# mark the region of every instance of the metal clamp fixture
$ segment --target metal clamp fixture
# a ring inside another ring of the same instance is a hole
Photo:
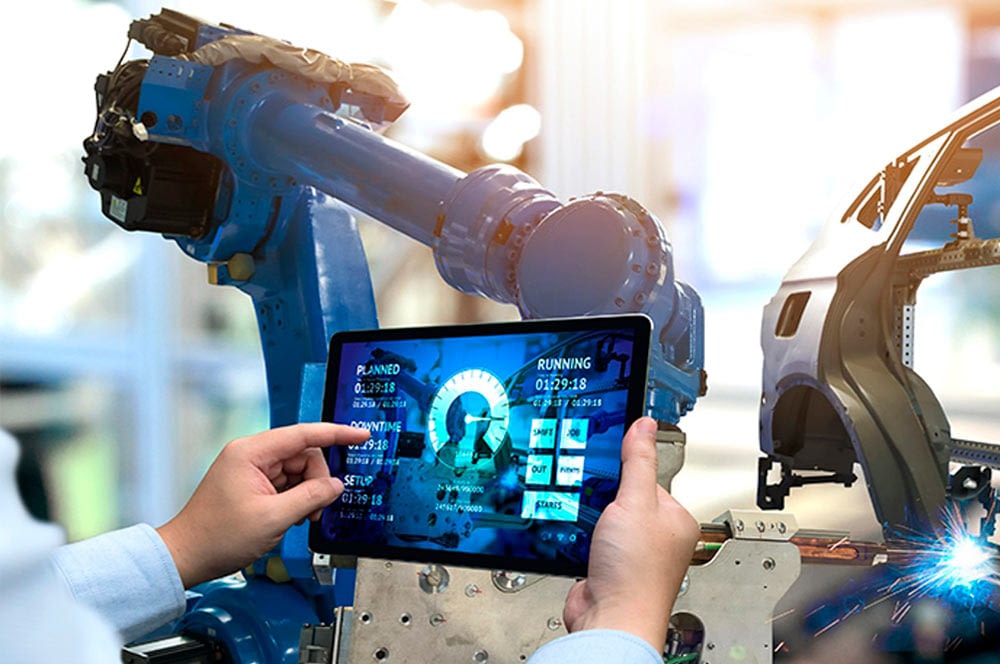
[[[717,523],[724,523],[729,526],[733,539],[746,540],[787,541],[799,530],[794,516],[790,514],[777,512],[764,512],[748,510],[728,510],[713,521]]]

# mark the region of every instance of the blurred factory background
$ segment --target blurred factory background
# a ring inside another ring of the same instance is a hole
[[[26,448],[20,475],[36,514],[62,523],[72,540],[140,520],[160,524],[181,506],[225,441],[267,427],[263,370],[251,303],[240,292],[208,285],[204,267],[158,236],[127,233],[105,219],[82,171],[82,142],[94,125],[94,77],[114,67],[126,43],[129,22],[168,8],[318,49],[343,60],[378,63],[392,70],[413,104],[387,135],[466,171],[497,160],[515,163],[563,199],[597,190],[624,192],[645,204],[665,223],[673,244],[678,277],[696,287],[705,302],[709,393],[681,423],[688,435],[687,464],[674,483],[675,492],[700,520],[709,521],[729,507],[752,508],[756,483],[761,309],[826,219],[887,160],[914,143],[959,105],[1000,83],[1000,4],[991,1],[833,0],[400,0],[244,2],[45,0],[0,8],[0,50],[7,85],[0,123],[0,425],[14,432]],[[933,277],[921,288],[915,365],[946,406],[956,437],[1000,441],[1000,272],[985,269]],[[429,249],[372,221],[361,219],[383,326],[514,319],[516,310],[452,292],[438,277]],[[788,506],[802,525],[874,537],[878,532],[861,482],[853,488],[825,487],[793,492]],[[136,46],[125,57],[146,57]]]

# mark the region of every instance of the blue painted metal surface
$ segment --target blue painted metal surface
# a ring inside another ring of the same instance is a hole
[[[174,626],[176,631],[205,635],[222,643],[226,648],[233,662],[245,664],[297,664],[299,636],[303,624],[315,624],[317,613],[311,598],[296,585],[289,583],[278,583],[252,576],[246,580],[235,577],[229,577],[202,584],[191,594],[186,613]]]
[[[271,238],[280,241],[267,244],[255,253],[253,276],[246,280],[233,279],[227,271],[220,271],[219,282],[234,285],[253,298],[266,368],[272,427],[299,422],[303,396],[313,399],[323,393],[322,374],[304,373],[308,365],[325,364],[330,335],[339,330],[377,327],[374,297],[367,263],[354,219],[345,209],[321,193],[306,188],[288,215],[277,220]],[[303,375],[311,382],[303,383]]]

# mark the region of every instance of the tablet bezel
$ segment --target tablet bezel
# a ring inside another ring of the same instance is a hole
[[[323,421],[333,422],[341,360],[341,348],[346,344],[365,342],[443,339],[509,335],[517,336],[533,334],[595,332],[610,330],[631,330],[633,343],[623,431],[645,412],[652,329],[652,322],[645,314],[631,314],[523,320],[519,321],[339,331],[330,338],[322,416]],[[550,574],[562,576],[581,577],[586,576],[586,563],[579,564],[566,560],[517,558],[506,556],[458,551],[331,540],[323,536],[323,517],[309,525],[309,545],[311,552],[338,556],[401,560],[418,563],[451,564],[466,567]],[[329,468],[332,454],[345,455],[346,449],[334,446],[325,450],[324,457]],[[338,510],[339,499],[323,511],[324,516],[331,510]]]

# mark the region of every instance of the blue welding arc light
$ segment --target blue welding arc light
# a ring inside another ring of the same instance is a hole
[[[954,542],[948,555],[943,562],[943,568],[955,584],[968,585],[987,578],[997,572],[996,561],[996,553],[992,551],[989,546],[981,543],[976,539],[971,537],[965,537]]]

